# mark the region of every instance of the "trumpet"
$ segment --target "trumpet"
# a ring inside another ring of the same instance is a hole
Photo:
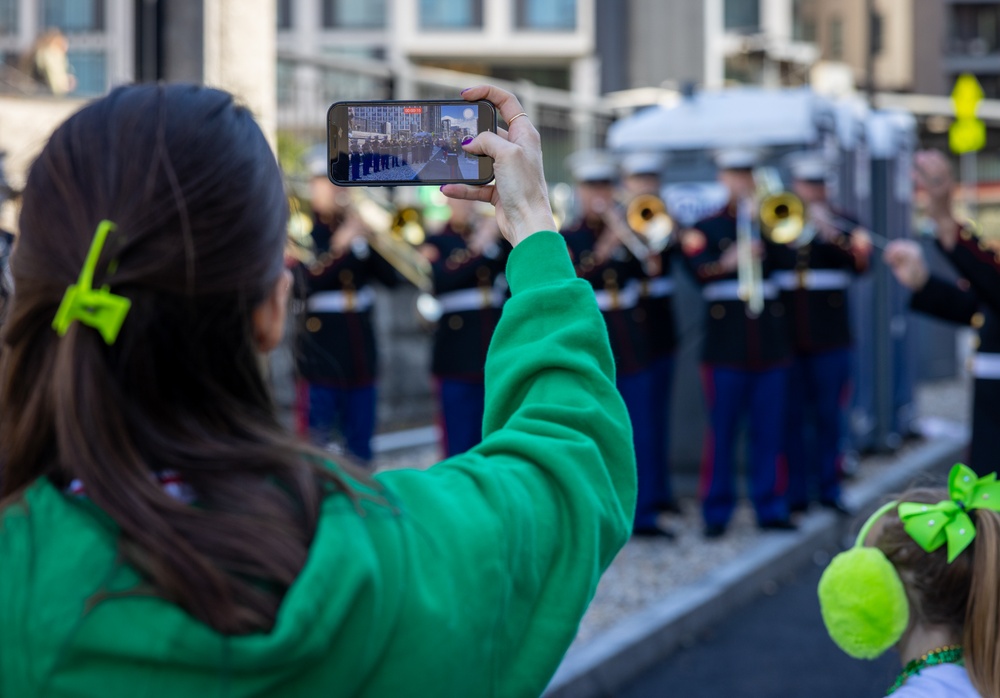
[[[661,198],[651,194],[643,194],[635,197],[629,201],[626,210],[626,220],[630,229],[638,235],[645,246],[654,254],[662,251],[670,244],[676,227],[672,218],[668,215],[666,205]]]

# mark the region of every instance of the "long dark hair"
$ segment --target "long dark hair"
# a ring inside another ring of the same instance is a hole
[[[150,591],[180,605],[195,617],[224,633],[247,633],[271,628],[282,596],[304,565],[324,494],[334,488],[352,493],[349,478],[322,466],[280,426],[252,336],[252,310],[267,297],[281,275],[287,205],[277,161],[252,116],[225,92],[189,85],[140,85],[119,88],[82,109],[58,128],[30,170],[23,196],[19,239],[12,263],[15,291],[4,330],[0,370],[0,451],[3,455],[2,494],[8,504],[42,476],[63,487],[74,477],[82,482],[88,499],[109,515],[120,530],[120,553],[147,579]],[[66,288],[77,280],[97,225],[104,218],[118,225],[104,246],[92,283],[131,298],[132,305],[116,343],[108,347],[96,330],[74,323],[62,338],[50,326]],[[197,502],[191,507],[167,495],[152,474],[173,469],[196,491]]]

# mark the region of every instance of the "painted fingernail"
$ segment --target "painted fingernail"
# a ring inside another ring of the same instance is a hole
[[[439,191],[443,192],[443,188],[444,189],[446,185],[443,185],[439,187]]]
[[[461,94],[463,94],[468,91],[472,89],[471,86],[470,88],[466,88],[461,91]]]
[[[475,139],[471,136],[465,136],[462,141],[462,145],[467,145],[473,141]]]

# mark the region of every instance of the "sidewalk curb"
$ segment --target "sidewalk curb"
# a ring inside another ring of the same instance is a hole
[[[545,698],[603,698],[615,695],[618,690],[696,635],[759,595],[766,584],[797,569],[819,549],[836,546],[842,534],[851,523],[828,511],[818,511],[803,518],[796,533],[772,533],[761,536],[760,542],[739,558],[713,571],[703,579],[677,590],[661,601],[621,621],[582,647],[570,649],[544,694]],[[906,487],[917,476],[936,467],[949,466],[961,457],[966,441],[949,438],[929,440],[877,476],[850,489],[845,495],[848,505],[860,513],[870,510],[883,496]]]

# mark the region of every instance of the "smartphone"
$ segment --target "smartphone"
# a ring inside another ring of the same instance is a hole
[[[486,100],[471,102],[460,100],[427,100],[422,101],[366,101],[333,103],[328,111],[328,173],[332,182],[342,186],[442,185],[448,183],[487,184],[494,178],[492,157],[469,155],[460,147],[464,138],[485,131],[497,132],[496,108]]]

